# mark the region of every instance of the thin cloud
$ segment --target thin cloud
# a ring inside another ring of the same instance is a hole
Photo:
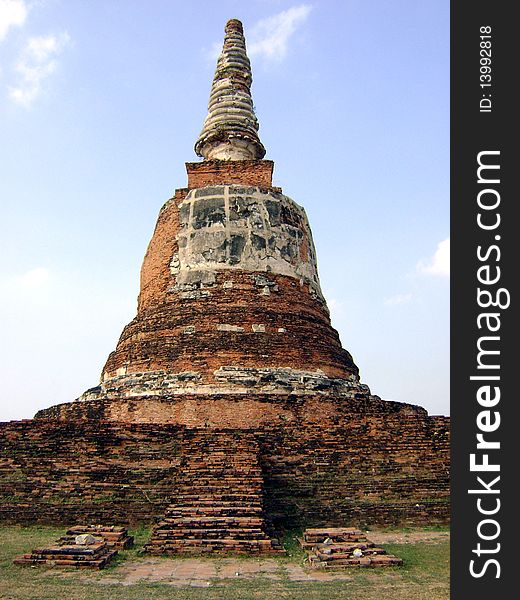
[[[334,313],[338,316],[342,314],[344,310],[344,306],[343,303],[335,298],[330,298],[327,303],[330,311]]]
[[[0,304],[2,307],[9,306],[16,307],[21,300],[29,298],[40,298],[46,295],[50,291],[51,275],[51,271],[45,267],[36,267],[23,273],[0,280]]]
[[[307,18],[312,8],[310,5],[298,5],[267,18],[261,20],[250,28],[246,28],[245,33],[248,56],[263,58],[273,62],[280,62],[287,54],[289,41],[291,37],[298,28]],[[203,53],[210,62],[217,60],[222,50],[222,41],[212,43],[210,47],[203,48]]]
[[[284,59],[287,54],[289,41],[299,26],[305,22],[312,8],[310,5],[305,4],[296,6],[260,21],[248,32],[248,52],[250,56],[255,56],[262,57],[271,61],[280,61]]]
[[[385,299],[384,303],[389,306],[393,306],[398,305],[409,303],[413,299],[413,295],[410,293],[405,294],[398,294],[391,297]]]
[[[444,276],[450,276],[450,238],[447,238],[439,243],[433,256],[428,262],[420,261],[417,266],[418,273],[429,275]]]
[[[39,288],[43,286],[49,281],[50,277],[50,273],[48,269],[43,267],[38,267],[27,272],[22,275],[15,280],[16,286],[25,289],[34,289]]]
[[[11,28],[16,26],[20,27],[24,24],[28,13],[28,9],[24,1],[25,0],[0,0],[0,41],[3,41]]]
[[[215,62],[213,61],[217,60],[222,50],[222,42],[214,42],[210,48],[205,48],[203,51],[208,61]]]
[[[70,41],[70,37],[66,34],[34,37],[29,39],[15,68],[21,82],[16,86],[9,87],[9,95],[12,100],[28,109],[41,94],[44,88],[44,83],[55,71],[58,64],[56,58],[62,50]]]

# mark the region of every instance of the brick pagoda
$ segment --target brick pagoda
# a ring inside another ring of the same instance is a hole
[[[252,78],[241,23],[235,19],[227,23],[224,46],[218,61],[210,96],[209,111],[194,149],[205,160],[186,164],[189,187],[180,189],[162,208],[142,266],[137,316],[124,330],[115,351],[109,356],[102,373],[100,385],[87,391],[77,402],[41,411],[37,417],[77,418],[82,412],[95,410],[98,415],[110,420],[184,423],[189,426],[223,426],[249,427],[277,423],[297,399],[305,405],[319,397],[327,403],[334,389],[334,403],[370,393],[359,381],[358,370],[349,353],[342,348],[337,332],[331,326],[328,308],[320,288],[312,234],[304,209],[272,184],[273,161],[263,160],[265,150],[260,140],[250,90]],[[281,401],[291,396],[290,404],[282,410]]]
[[[272,184],[273,162],[265,159],[250,91],[252,77],[241,23],[233,19],[226,24],[224,44],[211,89],[208,114],[194,150],[204,160],[186,164],[188,181],[162,208],[142,266],[137,315],[125,329],[104,367],[100,384],[84,393],[78,400],[39,411],[34,420],[1,424],[4,458],[0,465],[0,492],[5,498],[0,517],[17,522],[59,522],[81,518],[124,523],[159,519],[147,549],[151,553],[226,550],[259,552],[279,550],[269,533],[271,525],[304,524],[433,523],[449,519],[449,419],[430,416],[418,406],[381,400],[360,382],[358,369],[333,328],[320,286],[311,231],[304,209]]]

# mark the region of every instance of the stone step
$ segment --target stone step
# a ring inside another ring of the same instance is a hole
[[[186,553],[190,554],[209,553],[225,553],[229,552],[253,554],[279,553],[284,552],[282,548],[268,539],[254,540],[238,540],[233,538],[221,539],[187,539],[176,542],[171,542],[159,543],[156,541],[148,544],[145,548],[146,552],[150,554],[182,554]]]
[[[79,545],[57,546],[35,549],[30,553],[25,554],[15,559],[13,563],[19,565],[42,565],[102,569],[117,554],[117,550],[112,549],[104,542],[85,546]]]
[[[366,536],[360,529],[354,528],[340,528],[310,528],[305,530],[304,535],[304,541],[310,543],[322,543],[328,538],[337,542],[355,540],[366,540]]]
[[[193,462],[200,461],[202,456],[207,456],[211,453],[211,460],[225,460],[241,462],[245,462],[247,461],[254,465],[257,448],[256,446],[255,451],[245,445],[234,449],[233,453],[228,452],[229,448],[233,446],[234,442],[228,442],[229,446],[225,443],[219,444],[217,448],[210,448],[211,444],[207,444],[196,446],[195,447],[187,441],[185,441],[185,446],[187,450],[193,458]]]
[[[200,505],[190,507],[186,506],[177,507],[168,509],[164,519],[183,518],[189,518],[196,519],[202,517],[223,517],[230,518],[244,516],[242,517],[262,516],[262,510],[261,506],[232,506],[228,507],[210,506],[201,507]]]
[[[74,567],[82,569],[103,569],[108,564],[113,555],[107,556],[97,559],[79,561],[75,559],[55,558],[37,558],[27,554],[28,558],[21,558],[13,560],[13,564],[24,566],[46,565],[53,566]]]
[[[180,491],[174,496],[179,499],[179,503],[183,503],[183,499],[195,499],[197,498],[211,500],[218,502],[222,499],[228,501],[234,498],[241,501],[247,502],[247,499],[262,498],[262,488],[240,485],[231,487],[232,484],[223,483],[221,487],[215,483],[210,485],[197,487],[193,486],[184,486],[177,484],[176,489]]]
[[[235,463],[232,464],[226,463],[213,464],[208,461],[202,461],[198,464],[190,460],[190,464],[183,464],[182,474],[190,474],[209,473],[213,472],[218,473],[237,473],[243,476],[258,476],[262,473],[259,468],[254,468],[249,465],[243,465]]]
[[[215,509],[215,511],[234,510],[240,510],[244,509],[253,511],[262,510],[262,502],[259,500],[253,501],[249,498],[245,498],[242,505],[240,505],[240,498],[233,498],[229,500],[195,499],[185,500],[177,505],[170,505],[167,510],[174,510],[180,508],[187,511],[194,510],[199,510],[204,512],[208,509]]]
[[[157,524],[156,528],[158,532],[166,529],[173,530],[189,528],[192,529],[206,529],[210,528],[217,529],[225,529],[227,530],[234,529],[238,530],[246,528],[250,529],[255,528],[261,529],[264,523],[263,519],[239,518],[222,518],[218,519],[209,517],[207,518],[182,518],[174,519],[166,518]]]
[[[375,547],[375,543],[367,541],[366,542],[350,543],[318,544],[312,545],[315,550],[327,553],[334,553],[351,552],[357,549],[367,551]]]
[[[179,541],[180,542],[199,539],[218,540],[231,538],[236,541],[251,540],[257,541],[269,539],[262,529],[245,529],[239,528],[235,529],[223,528],[213,529],[205,528],[201,529],[181,528],[174,528],[176,529],[156,530],[154,533],[154,539],[169,542]]]
[[[244,480],[243,478],[217,477],[199,477],[192,480],[184,479],[178,480],[178,485],[201,490],[208,489],[222,490],[226,484],[233,486],[232,490],[245,491],[258,489],[259,492],[261,489],[262,482],[261,478],[249,480]]]
[[[257,477],[261,479],[261,471],[251,469],[242,467],[239,465],[209,465],[205,463],[199,466],[190,464],[189,468],[184,465],[181,472],[184,480],[190,476],[195,477],[202,475],[208,476],[214,474],[219,477],[223,475],[235,476],[246,479]]]
[[[111,548],[116,548],[125,549],[133,546],[134,539],[133,536],[129,536],[126,528],[119,526],[89,525],[76,525],[68,529],[65,535],[60,537],[58,541],[59,545],[67,545],[74,544],[77,536],[83,534],[87,534],[91,535],[99,541],[104,541]]]
[[[212,480],[225,478],[231,480],[236,480],[251,483],[262,483],[262,478],[261,474],[244,474],[239,471],[235,472],[228,470],[214,471],[201,469],[192,473],[187,473],[183,471],[182,476],[177,480],[187,483],[196,482],[201,479],[207,479]]]
[[[322,562],[312,565],[317,568],[336,569],[340,569],[352,567],[368,567],[391,566],[399,566],[403,564],[402,559],[392,555],[384,555],[356,558],[348,558],[324,563]]]
[[[351,551],[344,552],[340,552],[336,550],[331,553],[325,552],[318,550],[314,553],[322,560],[329,561],[335,561],[343,559],[352,558],[352,552],[354,551],[354,547]],[[373,547],[368,549],[363,550],[363,556],[369,556],[376,555],[385,554],[385,549]]]
[[[240,501],[249,499],[253,500],[262,498],[262,488],[257,489],[249,487],[244,487],[229,489],[224,486],[220,489],[217,485],[210,489],[204,488],[196,494],[191,487],[183,487],[178,485],[175,496],[181,502],[188,500],[196,499],[212,501],[233,501],[235,498]]]
[[[198,527],[205,527],[210,525],[226,527],[257,526],[262,527],[264,521],[262,516],[254,515],[225,516],[205,515],[198,515],[193,517],[177,516],[171,516],[167,514],[157,522],[156,528],[168,524],[177,527],[181,527],[189,524]]]

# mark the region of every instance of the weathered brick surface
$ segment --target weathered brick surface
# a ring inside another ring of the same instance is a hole
[[[150,520],[161,514],[174,492],[174,482],[181,465],[181,427],[134,426],[106,424],[95,421],[72,423],[45,421],[20,421],[1,424],[0,515],[3,522],[22,523],[41,522],[67,525],[84,523],[121,524]]]
[[[258,393],[244,394],[183,394],[159,397],[155,396],[141,396],[134,398],[104,399],[66,403],[39,411],[37,419],[59,419],[67,422],[92,419],[120,422],[177,424],[192,428],[259,429],[280,425],[287,426],[321,426],[327,429],[344,420],[346,415],[361,419],[365,415],[394,415],[422,419],[427,415],[425,410],[416,406],[382,400],[376,396],[355,393],[353,398],[349,399],[316,393],[307,395]]]
[[[274,165],[273,161],[267,160],[242,160],[238,161],[207,160],[197,163],[186,163],[186,167],[188,175],[188,185],[189,189],[200,188],[211,185],[228,184],[237,184],[255,186],[263,188],[271,188],[272,184],[272,176]]]
[[[216,370],[232,366],[244,368],[283,367],[306,371],[320,371],[329,377],[344,378],[357,377],[358,370],[350,355],[341,345],[338,334],[331,326],[329,313],[319,286],[312,235],[303,209],[274,188],[269,187],[273,164],[269,161],[205,161],[188,164],[189,188],[177,190],[174,197],[163,206],[143,263],[137,316],[123,331],[116,349],[109,357],[103,370],[102,380],[106,381],[124,375],[146,372],[195,373],[200,384],[214,383]],[[196,178],[195,174],[207,176],[208,180]]]
[[[103,372],[104,380],[122,373],[167,370],[174,373],[193,371],[200,373],[205,381],[214,381],[213,372],[222,366],[237,365],[244,367],[274,367],[281,366],[312,371],[319,369],[331,377],[347,377],[358,372],[349,353],[342,347],[336,330],[331,327],[328,312],[320,300],[312,296],[308,289],[291,277],[271,275],[267,278],[276,288],[268,297],[262,293],[265,286],[257,284],[259,274],[236,271],[217,274],[215,284],[210,288],[211,297],[176,299],[148,305],[141,294],[142,307],[146,306],[122,332],[116,351],[109,356]],[[219,325],[231,325],[243,330],[227,331],[219,329]],[[252,325],[265,325],[265,331],[255,331]],[[153,286],[167,286],[158,277]],[[226,282],[232,282],[233,288],[226,287]]]
[[[154,528],[151,538],[144,550],[152,554],[165,554],[219,552],[235,552],[260,554],[281,551],[279,543],[269,537],[263,511],[263,476],[258,458],[259,448],[254,433],[242,431],[225,431],[206,428],[197,430],[197,444],[193,445],[176,485],[176,494],[161,520]]]
[[[169,265],[174,253],[178,251],[176,236],[179,227],[178,204],[188,193],[188,189],[179,189],[171,199],[161,208],[155,230],[146,252],[141,270],[140,294],[138,300],[138,313],[145,309],[155,301],[166,296],[168,288],[171,284],[171,277]]]
[[[293,423],[275,424],[253,432],[258,441],[265,489],[266,515],[277,524],[324,524],[424,523],[447,522],[449,514],[449,420],[441,417],[428,417],[424,411],[393,407],[393,412],[380,405],[363,402],[324,424],[319,413],[309,421],[302,406],[302,419]],[[169,424],[129,424],[90,420],[71,422],[48,420],[34,420],[1,424],[0,517],[4,522],[78,523],[91,522],[111,524],[149,521],[162,515],[177,493],[176,484],[197,440],[197,430]]]
[[[449,518],[449,419],[398,413],[391,414],[351,414],[337,420],[336,425],[324,427],[318,422],[301,427],[293,426],[278,427],[260,434],[266,493],[266,511],[275,522],[316,525],[373,524],[447,522]]]

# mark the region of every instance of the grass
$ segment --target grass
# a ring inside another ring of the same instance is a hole
[[[387,551],[404,559],[404,566],[370,570],[348,570],[348,581],[318,582],[294,582],[286,575],[275,581],[265,578],[217,580],[208,588],[177,587],[165,582],[122,585],[118,582],[125,564],[147,560],[140,552],[149,535],[147,528],[131,531],[136,543],[134,548],[121,552],[112,565],[103,571],[76,571],[35,567],[20,567],[12,564],[13,558],[40,545],[49,544],[64,533],[64,528],[4,526],[0,528],[0,597],[4,600],[54,600],[65,598],[76,600],[153,600],[157,599],[182,600],[243,600],[314,599],[340,600],[381,600],[449,600],[449,541],[442,540],[431,543],[385,544]],[[285,535],[284,542],[288,555],[277,559],[281,572],[287,574],[286,568],[291,565],[303,565],[304,555],[296,541],[299,531]],[[165,557],[164,560],[184,560]]]

